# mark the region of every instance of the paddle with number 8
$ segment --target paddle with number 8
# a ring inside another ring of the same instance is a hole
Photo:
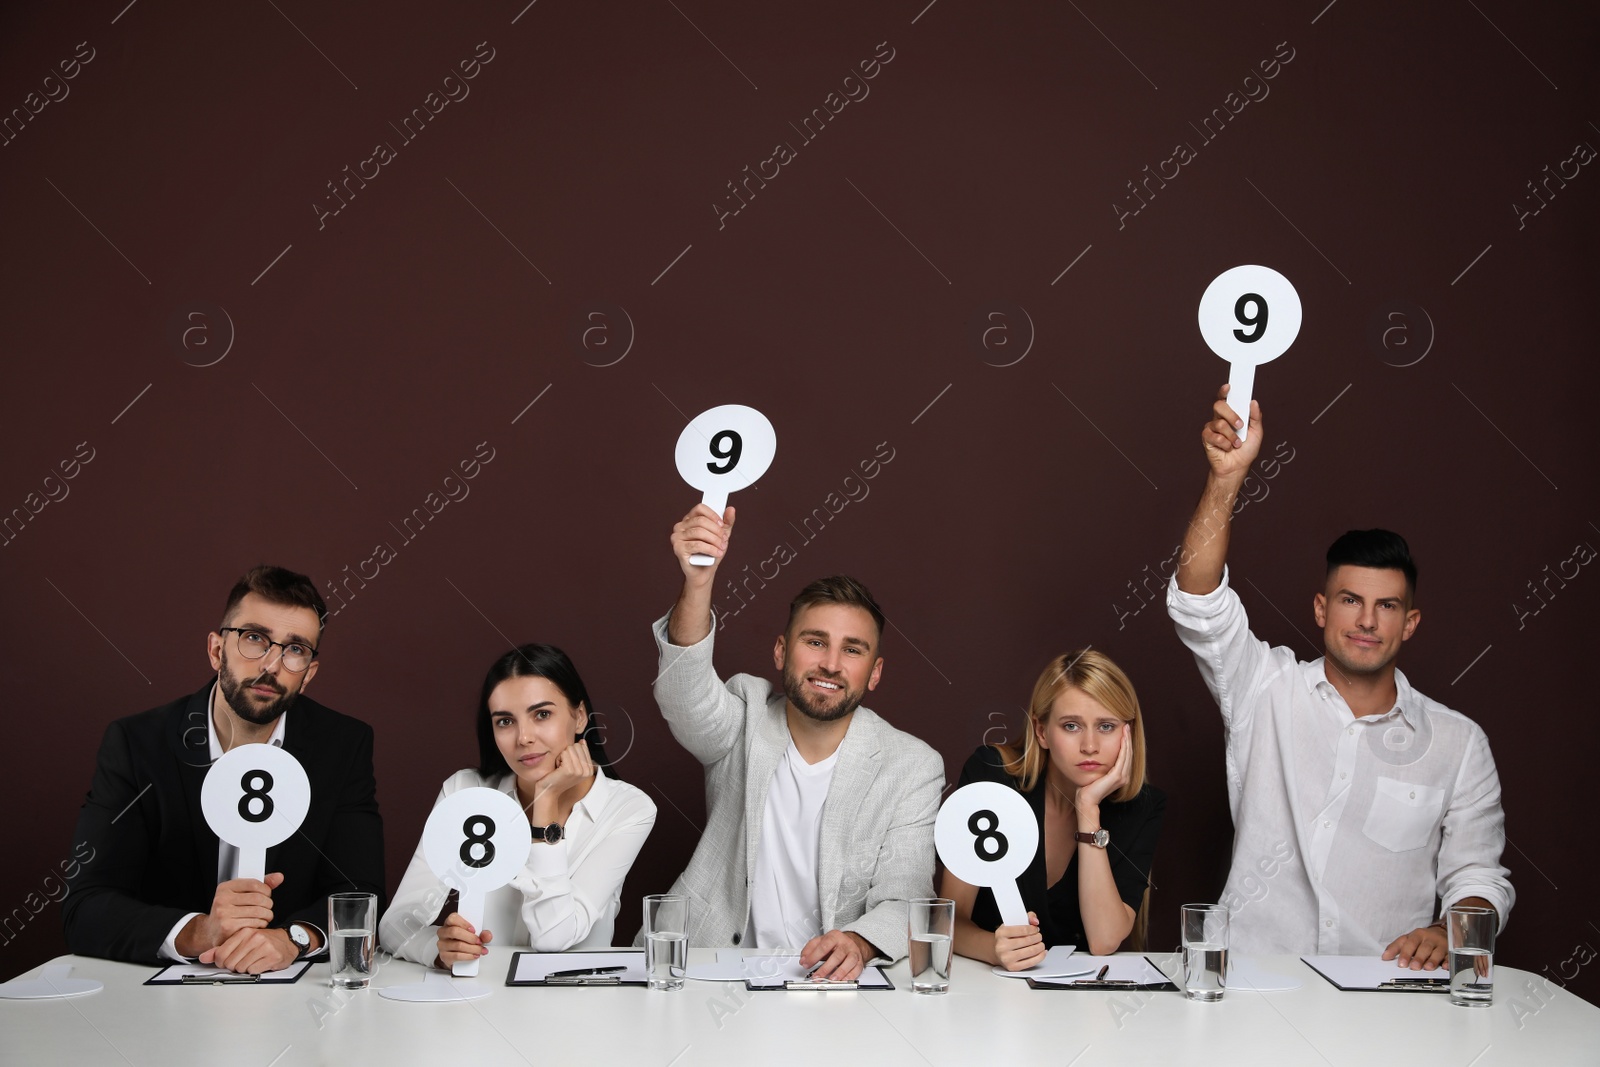
[[[1014,790],[996,782],[976,782],[954,791],[939,809],[935,825],[935,843],[940,860],[952,874],[971,885],[990,888],[1004,925],[1025,926],[1030,922],[1016,880],[1032,862],[1039,845],[1039,826],[1026,800]]]
[[[310,783],[305,771],[293,754],[270,744],[240,744],[214,762],[208,771],[201,790],[201,805],[206,821],[218,838],[239,849],[237,877],[264,880],[266,873],[266,849],[285,841],[299,828],[310,808]]]
[[[481,932],[487,894],[507,884],[525,866],[533,841],[528,817],[514,798],[494,788],[470,787],[451,794],[436,805],[425,824],[422,843],[425,860],[442,883],[458,892],[457,912],[476,930]],[[453,963],[452,973],[457,976],[476,976],[480,960],[472,959]]]

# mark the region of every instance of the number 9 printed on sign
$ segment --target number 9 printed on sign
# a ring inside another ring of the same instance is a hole
[[[1206,289],[1199,304],[1198,319],[1201,335],[1213,352],[1230,363],[1228,404],[1247,425],[1237,431],[1241,443],[1246,439],[1255,367],[1276,359],[1295,341],[1301,326],[1302,310],[1297,292],[1283,275],[1265,266],[1242,265],[1223,272]]]
[[[996,782],[977,782],[957,789],[942,805],[935,822],[935,842],[939,858],[949,872],[971,885],[991,888],[1003,924],[1028,926],[1028,917],[1016,881],[1033,860],[1039,846],[1039,827],[1026,800],[1013,789]]]
[[[237,877],[263,880],[266,873],[266,850],[290,837],[300,826],[310,808],[310,782],[301,764],[288,752],[269,744],[247,744],[231,750],[211,765],[201,789],[201,807],[207,823],[220,839],[239,849]]]
[[[721,517],[726,508],[729,494],[754,484],[768,469],[775,455],[776,442],[775,431],[769,420],[756,409],[741,405],[723,405],[706,411],[692,419],[680,434],[675,447],[675,463],[680,476],[692,487],[702,491],[702,501]],[[696,566],[709,566],[715,561],[710,555],[694,554],[689,561]]]

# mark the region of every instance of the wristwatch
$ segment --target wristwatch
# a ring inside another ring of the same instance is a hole
[[[552,845],[564,839],[564,827],[558,823],[552,823],[547,826],[532,828],[532,835],[535,842],[541,841]]]
[[[301,959],[311,951],[311,937],[307,928],[299,923],[292,923],[285,929],[292,943],[296,946],[297,953],[296,960]]]
[[[1076,841],[1091,844],[1098,848],[1105,849],[1109,843],[1110,837],[1109,832],[1103,828],[1088,832],[1082,831],[1076,832],[1074,836]]]

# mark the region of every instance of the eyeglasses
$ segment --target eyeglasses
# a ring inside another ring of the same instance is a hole
[[[284,669],[297,674],[303,672],[317,655],[315,648],[299,642],[282,643],[272,640],[269,635],[257,630],[235,627],[221,627],[219,633],[234,632],[238,634],[237,642],[241,657],[252,660],[259,660],[265,657],[274,646],[282,650],[280,661]]]

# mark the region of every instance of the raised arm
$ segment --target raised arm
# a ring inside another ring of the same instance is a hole
[[[1232,513],[1240,490],[1259,451],[1263,439],[1260,406],[1252,399],[1249,428],[1245,442],[1240,443],[1235,430],[1243,425],[1225,400],[1229,387],[1223,384],[1213,405],[1213,417],[1202,429],[1202,442],[1210,467],[1203,493],[1185,536],[1176,577],[1179,590],[1188,593],[1202,595],[1213,591],[1221,582],[1226,561]]]
[[[746,693],[736,696],[718,677],[712,662],[713,645],[712,584],[726,551],[734,520],[734,508],[727,509],[725,522],[704,504],[699,504],[672,528],[671,545],[684,575],[683,589],[669,616],[654,625],[659,659],[653,693],[674,737],[704,764],[716,762],[730,751],[745,728]],[[710,566],[698,567],[688,561],[694,553],[710,554],[717,562]]]
[[[683,587],[669,617],[668,636],[671,643],[680,646],[695,645],[710,633],[712,624],[711,606],[715,577],[728,547],[736,515],[734,508],[730,506],[721,518],[704,503],[696,505],[672,530],[671,545],[684,575]],[[711,555],[715,562],[709,566],[697,566],[689,561],[693,554]]]

